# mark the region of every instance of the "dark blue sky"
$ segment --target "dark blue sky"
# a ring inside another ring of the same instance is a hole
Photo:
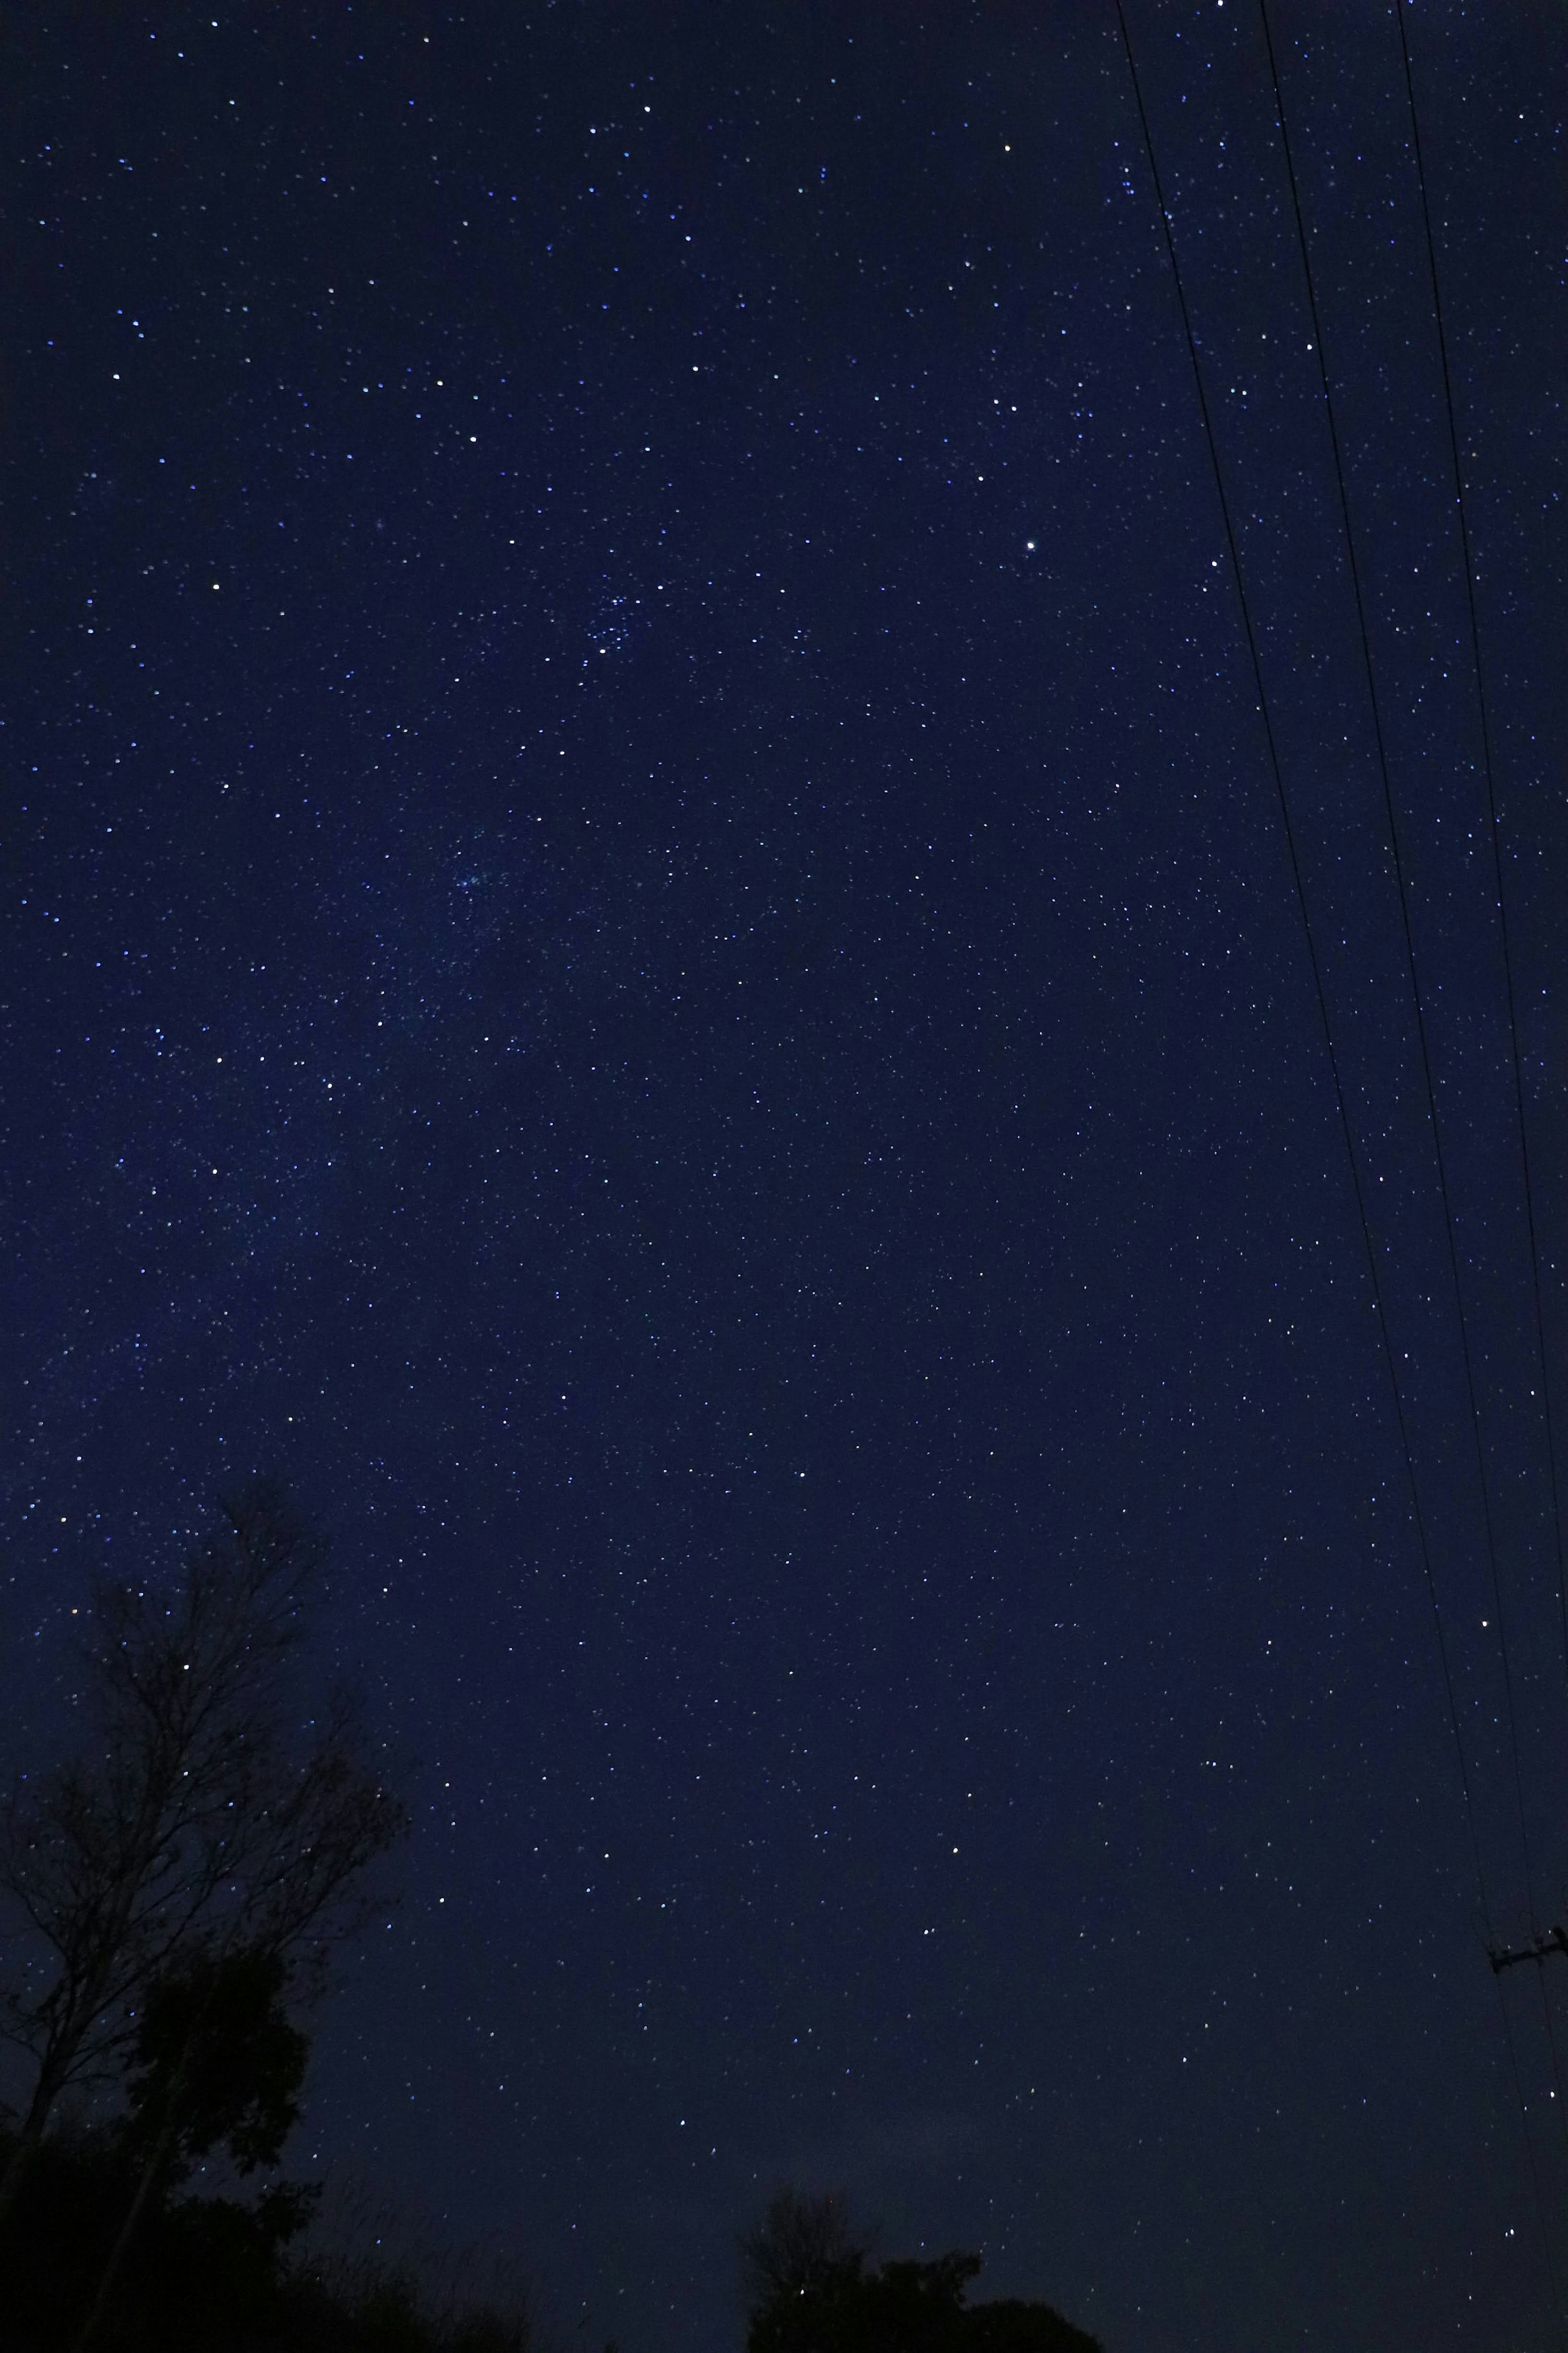
[[[845,2185],[895,2253],[973,2245],[984,2291],[1046,2295],[1120,2353],[1546,2344],[1556,2339],[1420,1552],[1224,535],[1115,11],[995,4],[41,10],[10,33],[3,1000],[12,1284],[4,1495],[6,1696],[58,1732],[63,1630],[91,1574],[175,1561],[215,1484],[281,1472],[336,1531],[323,1651],[419,1760],[405,1904],[321,2025],[296,2169],[358,2165],[536,2263],[567,2314],[632,2353],[738,2343],[731,2237],[779,2180]],[[1404,1384],[1497,1932],[1531,1926],[1497,1614],[1355,614],[1256,6],[1129,5],[1304,869]],[[1565,1675],[1498,922],[1442,387],[1395,17],[1287,5],[1274,17],[1365,590],[1425,997],[1492,1502],[1538,1920],[1557,1917],[1568,1876]],[[1560,1350],[1564,1063],[1562,25],[1528,0],[1406,16],[1467,472],[1549,1337]],[[1568,2291],[1567,2173],[1533,1969],[1503,1979],[1557,2275]]]

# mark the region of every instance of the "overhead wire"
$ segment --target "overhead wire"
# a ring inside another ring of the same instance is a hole
[[[1309,240],[1267,0],[1258,0],[1259,15],[1306,291],[1318,374],[1329,438],[1395,882],[1458,1329],[1474,1456],[1481,1500],[1484,1550],[1498,1632],[1531,1934],[1539,1939],[1540,1927],[1492,1494],[1479,1412],[1471,1344],[1422,989],[1418,972],[1407,881],[1357,548]],[[1537,1971],[1552,2072],[1560,2132],[1568,2156],[1568,2103],[1543,1973]]]
[[[1546,1336],[1539,1237],[1520,1042],[1516,992],[1497,800],[1492,727],[1480,642],[1475,557],[1468,520],[1461,450],[1404,0],[1394,3],[1438,357],[1464,581],[1472,674],[1475,684],[1489,837],[1503,975],[1514,1104],[1521,1170],[1559,1604],[1564,1672],[1568,1675],[1568,1571],[1562,1509],[1550,1356]],[[1551,2052],[1560,2119],[1568,2147],[1568,2110],[1543,1965],[1538,1962],[1537,1974]]]
[[[1568,1550],[1565,1546],[1549,1355],[1546,1339],[1538,1228],[1517,1016],[1517,1001],[1498,815],[1492,733],[1479,625],[1476,571],[1426,180],[1405,22],[1405,0],[1394,0],[1438,351],[1464,577],[1472,669],[1475,681],[1495,897],[1503,967],[1515,1108],[1521,1163],[1550,1492],[1565,1672],[1568,1669]]]
[[[1452,1669],[1438,1598],[1428,1530],[1415,1471],[1406,1410],[1367,1210],[1363,1180],[1355,1144],[1273,719],[1264,681],[1258,646],[1190,311],[1123,0],[1114,3],[1194,385],[1281,825],[1346,1155],[1411,1506],[1439,1659],[1484,1928],[1489,1947],[1496,1939]],[[1500,1984],[1500,2007],[1558,2325],[1562,2309],[1545,2213],[1545,2202],[1511,2024]]]
[[[1397,1430],[1436,1634],[1488,1939],[1493,1935],[1491,1912],[1447,1645],[1441,1617],[1426,1517],[1415,1472],[1406,1413],[1365,1202],[1365,1193],[1332,1027],[1270,706],[1263,681],[1259,651],[1188,305],[1122,0],[1115,4],[1195,387],[1251,673],[1308,958],[1366,1260],[1375,1316],[1393,1398]]]
[[[1312,341],[1331,448],[1348,569],[1372,721],[1376,760],[1401,920],[1401,929],[1458,1326],[1468,1413],[1481,1504],[1485,1556],[1496,1618],[1531,1932],[1539,1928],[1503,1596],[1496,1542],[1491,1482],[1488,1472],[1458,1245],[1427,1029],[1426,1005],[1418,972],[1406,876],[1357,549],[1310,256],[1267,4],[1258,0],[1298,243],[1302,260]]]

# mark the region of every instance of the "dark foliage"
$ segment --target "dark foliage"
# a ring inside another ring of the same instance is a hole
[[[139,2179],[72,2353],[87,2353],[102,2342],[119,2301],[125,2259],[153,2203],[187,2178],[195,2159],[224,2145],[241,2177],[280,2162],[283,2143],[299,2115],[298,2093],[309,2057],[309,2042],[289,2020],[283,1998],[288,1975],[282,1957],[268,1947],[225,1950],[197,1949],[172,1961],[150,1982],[136,2019],[125,2090],[130,2107],[118,2129],[119,2144],[139,2167]]]
[[[283,2010],[286,1967],[277,1953],[244,1949],[226,1955],[194,1955],[153,1981],[139,2016],[128,2084],[132,2138],[151,2143],[163,2134],[170,2139],[169,2161],[183,2179],[193,2161],[224,2142],[241,2175],[279,2164],[283,2141],[299,2115],[298,2094],[307,2063],[310,2042]]]
[[[974,2306],[964,2314],[964,2342],[969,2353],[1099,2353],[1099,2341],[1071,2324],[1047,2304],[1017,2299],[1001,2299]]]
[[[150,2205],[117,2281],[113,2312],[101,2341],[105,2353],[530,2353],[537,2335],[527,2317],[482,2306],[433,2314],[414,2281],[389,2263],[344,2280],[294,2247],[316,2213],[316,2186],[283,2181],[251,2201],[163,2194]],[[141,2160],[129,2134],[117,2127],[57,2129],[44,2137],[0,2240],[0,2353],[61,2353],[79,2328],[139,2175]],[[8,2152],[15,2132],[0,2130],[0,2162]]]
[[[980,2256],[953,2251],[932,2262],[892,2261],[869,2273],[856,2250],[821,2269],[810,2283],[776,2290],[752,2313],[747,2353],[1100,2353],[1097,2342],[1046,2305],[1012,2300],[967,2307],[964,2298],[969,2284],[981,2270]]]
[[[265,2341],[266,2328],[282,2316],[278,2299],[282,2252],[310,2218],[314,2194],[303,2185],[283,2183],[247,2206],[227,2200],[160,2199],[152,2205],[121,2267],[108,2345],[179,2353],[203,2346]],[[46,2135],[22,2183],[0,2245],[0,2272],[6,2290],[0,2343],[8,2353],[49,2353],[71,2341],[83,2321],[136,2188],[142,2160],[124,2131],[69,2129]],[[6,2133],[0,2147],[8,2156],[15,2136]]]

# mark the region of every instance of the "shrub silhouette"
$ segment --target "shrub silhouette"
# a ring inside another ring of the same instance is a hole
[[[868,2271],[864,2251],[851,2241],[840,2201],[831,2217],[824,2211],[828,2201],[802,2200],[795,2192],[780,2192],[760,2229],[741,2242],[752,2296],[747,2353],[1100,2353],[1097,2342],[1045,2303],[1010,2299],[968,2306],[965,2294],[983,2266],[980,2255],[956,2250],[930,2262],[894,2260]],[[808,2260],[760,2263],[757,2247],[806,2251]],[[803,2215],[816,2229],[794,2230]]]
[[[539,2332],[528,2312],[450,2297],[435,2306],[395,2254],[338,2266],[298,2246],[317,2210],[314,2186],[279,2182],[249,2204],[225,2197],[175,2195],[167,2179],[149,2205],[120,2274],[101,2346],[111,2353],[535,2353]],[[0,2353],[57,2353],[74,2340],[140,2174],[142,2157],[122,2125],[86,2126],[58,2123],[37,2146],[0,2240]],[[15,2126],[0,2129],[0,2163],[12,2152]]]

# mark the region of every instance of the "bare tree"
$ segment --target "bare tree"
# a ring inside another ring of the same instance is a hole
[[[297,2272],[364,2327],[376,2311],[422,2316],[433,2338],[479,2353],[528,2353],[565,2345],[568,2330],[552,2316],[533,2274],[518,2249],[498,2232],[453,2244],[437,2213],[414,2194],[392,2193],[352,2164],[329,2170],[309,2246]]]
[[[858,2270],[870,2249],[870,2236],[851,2230],[847,2195],[839,2189],[813,2194],[786,2186],[774,2192],[759,2224],[738,2237],[743,2298],[748,2316],[822,2284],[833,2274],[847,2269]]]
[[[325,1552],[279,1488],[260,1482],[220,1504],[216,1527],[188,1554],[179,1588],[171,1595],[120,1584],[96,1589],[84,1662],[90,1735],[80,1754],[42,1777],[17,1776],[0,1820],[0,1894],[16,1917],[24,1955],[18,1980],[0,1988],[0,2033],[32,2054],[37,2073],[0,2189],[2,2221],[62,2092],[114,2077],[137,2031],[134,2010],[146,1988],[195,1948],[276,1954],[306,1998],[324,1990],[332,1947],[361,1926],[374,1896],[363,1884],[366,1868],[407,1830],[407,1810],[371,1766],[353,1700],[341,1692],[311,1724],[304,1746],[289,1738],[292,1663],[303,1630],[302,1606]]]

